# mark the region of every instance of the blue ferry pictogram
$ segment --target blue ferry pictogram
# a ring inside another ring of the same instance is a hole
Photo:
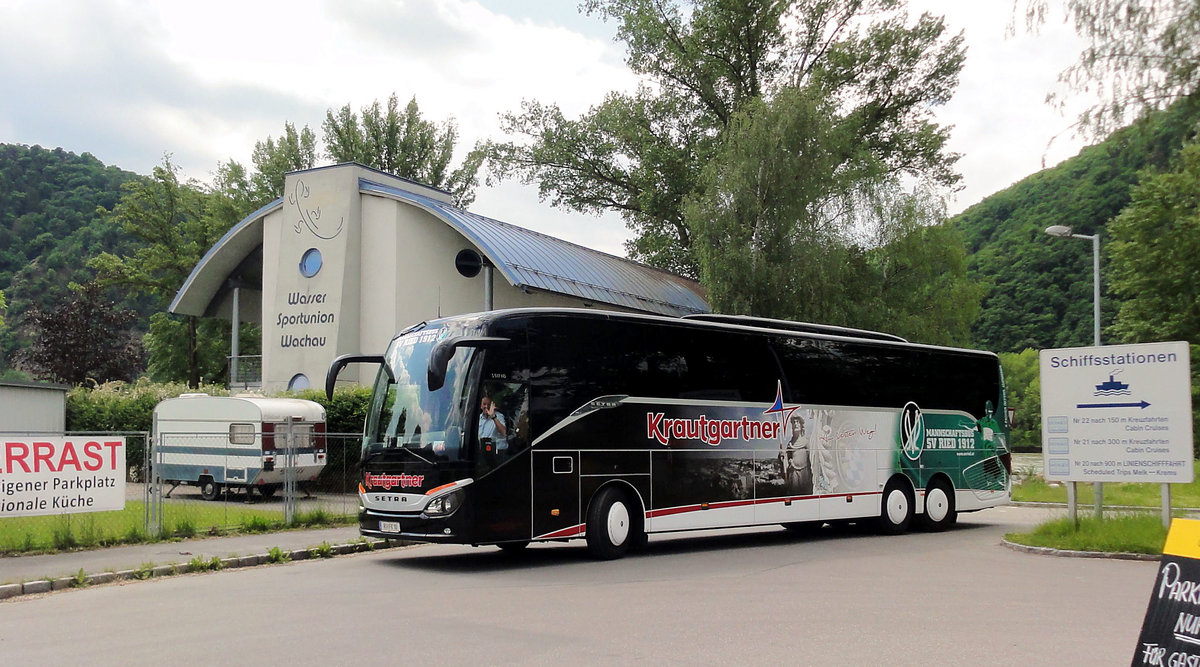
[[[1129,395],[1131,393],[1129,389],[1130,385],[1119,381],[1115,379],[1115,374],[1121,371],[1109,375],[1108,380],[1096,385],[1094,395],[1099,396]]]

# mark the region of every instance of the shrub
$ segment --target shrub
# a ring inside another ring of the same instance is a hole
[[[327,432],[332,433],[362,434],[369,405],[371,388],[366,386],[338,387],[332,400],[327,399],[323,390],[311,389],[288,393],[287,395],[320,403],[326,411]]]

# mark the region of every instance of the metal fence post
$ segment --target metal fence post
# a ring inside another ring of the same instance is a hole
[[[156,438],[152,438],[150,433],[144,431],[141,435],[144,445],[143,468],[139,477],[144,486],[145,520],[145,530],[148,537],[159,537],[162,531],[163,495],[161,485],[160,467],[155,463],[160,455],[160,448]]]
[[[296,424],[303,418],[292,416],[287,419],[287,426],[285,439],[284,472],[284,524],[290,527],[294,523],[297,498],[296,461]]]

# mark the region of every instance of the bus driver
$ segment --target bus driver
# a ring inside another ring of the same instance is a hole
[[[495,405],[490,397],[486,395],[481,399],[481,411],[478,424],[478,435],[481,442],[486,438],[496,441],[499,450],[507,437],[507,429],[505,425],[505,418],[503,414],[497,411]]]

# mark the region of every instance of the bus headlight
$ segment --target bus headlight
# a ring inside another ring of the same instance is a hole
[[[425,514],[432,516],[444,516],[454,513],[460,506],[462,502],[462,490],[456,490],[449,493],[436,497],[430,501],[425,510]]]

